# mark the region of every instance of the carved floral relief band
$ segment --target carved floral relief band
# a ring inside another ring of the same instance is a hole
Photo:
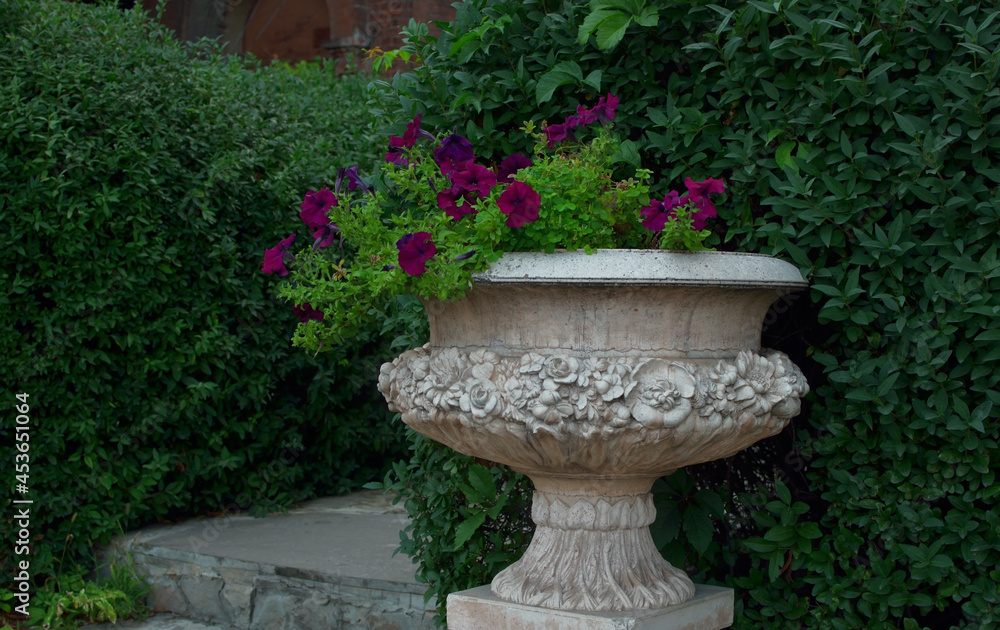
[[[734,361],[717,361],[713,366],[687,361],[640,358],[579,358],[566,354],[527,353],[519,358],[506,358],[485,349],[430,348],[426,346],[409,351],[382,367],[378,386],[393,410],[401,413],[405,422],[432,437],[439,432],[461,451],[463,442],[480,434],[513,434],[536,448],[526,450],[521,442],[477,445],[476,456],[512,465],[520,471],[551,472],[567,465],[562,445],[598,437],[615,442],[628,441],[662,453],[655,461],[655,470],[647,470],[641,461],[632,462],[633,469],[616,468],[616,475],[644,475],[671,468],[664,460],[672,450],[684,449],[683,461],[673,468],[691,464],[691,449],[709,449],[707,460],[730,456],[766,435],[778,433],[799,411],[799,400],[809,390],[801,371],[783,354],[772,350],[765,355],[743,350]],[[747,439],[733,441],[731,437],[746,432]],[[602,462],[590,462],[584,467],[591,470]],[[719,436],[728,437],[720,452]],[[555,446],[554,454],[539,447]]]

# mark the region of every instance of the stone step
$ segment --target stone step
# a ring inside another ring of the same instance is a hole
[[[259,519],[240,514],[192,520],[173,525],[149,527],[126,535],[112,546],[111,553],[130,555],[138,571],[152,586],[149,602],[151,609],[234,630],[299,630],[380,628],[386,630],[432,630],[435,602],[424,603],[425,586],[415,581],[415,566],[405,554],[393,555],[408,520],[402,506],[392,506],[390,498],[377,491],[365,491],[346,496],[319,499],[282,513]],[[135,627],[147,630],[142,624],[166,623],[161,615]],[[96,624],[91,630],[121,628],[110,624]]]

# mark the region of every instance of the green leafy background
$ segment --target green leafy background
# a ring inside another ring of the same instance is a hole
[[[333,181],[337,166],[375,163],[378,153],[368,114],[353,105],[365,100],[367,77],[336,78],[328,65],[266,67],[222,55],[209,44],[185,47],[142,12],[45,0],[0,3],[0,233],[0,381],[3,385],[0,440],[3,462],[14,462],[14,394],[29,394],[30,448],[29,498],[33,500],[31,573],[38,589],[116,533],[152,522],[221,511],[263,514],[300,499],[350,490],[377,476],[405,449],[400,426],[392,422],[373,385],[380,362],[390,356],[377,330],[368,330],[321,360],[290,348],[295,316],[272,296],[271,279],[259,272],[264,250],[300,226],[296,206],[305,190]],[[2,527],[0,573],[11,577],[16,527]],[[2,487],[15,487],[14,466],[2,466]],[[0,498],[5,514],[12,514],[13,489]]]
[[[494,160],[523,149],[513,131],[527,120],[558,122],[579,104],[589,106],[607,92],[620,96],[618,128],[665,192],[689,177],[723,177],[730,197],[719,205],[722,248],[768,253],[796,263],[811,282],[809,292],[778,302],[765,321],[765,344],[787,351],[806,371],[815,393],[790,429],[730,460],[681,471],[654,487],[659,513],[653,535],[666,556],[700,580],[737,587],[737,628],[990,628],[1000,621],[1000,528],[996,476],[1000,422],[1000,300],[997,296],[1000,162],[1000,10],[994,2],[920,0],[674,1],[570,3],[500,0],[462,2],[456,21],[436,38],[412,23],[405,51],[423,65],[377,82],[371,105],[401,126],[419,111],[428,126],[465,120],[458,130]],[[450,568],[426,532],[466,516],[451,508],[416,523],[404,547],[420,560],[436,595],[486,581],[460,563]],[[437,478],[427,487],[411,472],[396,470],[405,496],[457,495],[459,479]],[[652,7],[659,19],[630,20],[618,44],[593,16],[599,9],[637,17]],[[418,449],[410,469],[420,471],[430,455]],[[510,513],[511,532],[524,526]]]

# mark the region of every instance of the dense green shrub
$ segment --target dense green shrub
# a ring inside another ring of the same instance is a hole
[[[616,49],[600,50],[594,35],[580,44],[578,30],[591,10],[606,3],[477,1],[459,5],[457,20],[435,39],[411,24],[408,48],[424,65],[377,85],[373,102],[399,126],[419,111],[432,127],[456,120],[473,143],[497,157],[525,148],[509,144],[506,133],[526,120],[559,120],[567,108],[610,91],[621,98],[618,129],[633,142],[643,165],[664,179],[664,190],[676,187],[683,175],[724,177],[730,197],[720,207],[722,247],[776,254],[797,263],[813,284],[808,294],[779,304],[765,331],[765,341],[781,347],[806,369],[814,388],[811,407],[789,430],[737,459],[678,473],[656,487],[659,516],[653,532],[668,557],[686,567],[699,580],[735,585],[738,595],[737,628],[988,628],[1000,623],[1000,515],[996,478],[1000,421],[1000,299],[996,290],[1000,225],[1000,85],[1000,10],[994,2],[925,0],[639,1],[639,8],[654,8],[659,20],[635,19]],[[711,538],[699,534],[710,524],[716,529]],[[454,486],[429,491],[455,495]]]
[[[336,79],[326,65],[258,67],[255,63],[221,56],[210,43],[185,48],[140,11],[36,0],[0,3],[0,225],[5,241],[0,260],[0,382],[4,384],[3,461],[13,462],[15,393],[30,395],[30,469],[25,482],[33,500],[31,573],[38,582],[53,572],[53,558],[73,558],[113,534],[148,522],[207,512],[246,510],[258,513],[322,493],[343,492],[377,476],[406,447],[372,384],[386,348],[371,332],[317,361],[289,346],[295,316],[273,298],[260,266],[264,249],[300,227],[296,208],[305,190],[332,182],[338,166],[374,164],[377,152],[364,106],[367,78]],[[17,528],[4,526],[0,554],[3,575],[8,576]],[[3,488],[14,487],[13,467],[3,465]]]

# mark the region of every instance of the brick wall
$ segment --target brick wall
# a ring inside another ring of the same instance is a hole
[[[328,47],[334,54],[345,54],[351,51],[356,52],[363,48],[389,50],[398,48],[402,42],[398,32],[412,18],[422,22],[449,21],[455,17],[455,9],[451,6],[452,0],[327,0],[330,11],[330,27],[331,37]]]
[[[453,0],[169,0],[163,22],[185,40],[199,37],[222,37],[229,51],[236,53],[250,52],[264,60],[278,59],[293,61],[331,56],[341,58],[349,54],[359,57],[364,49],[390,50],[401,46],[399,31],[412,18],[423,22],[448,21],[454,18]],[[143,5],[151,14],[155,12],[156,0],[142,0]]]

